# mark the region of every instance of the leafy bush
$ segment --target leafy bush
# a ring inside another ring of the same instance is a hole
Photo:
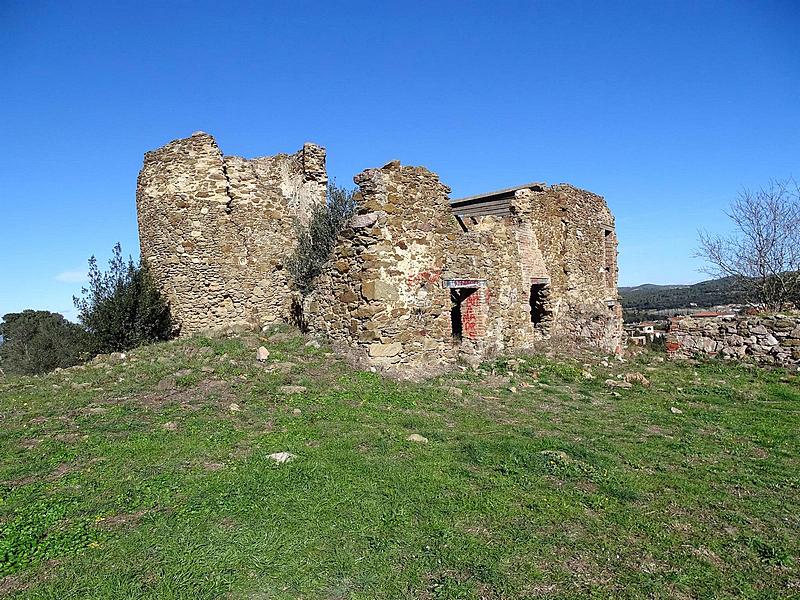
[[[334,183],[329,183],[327,188],[326,203],[314,206],[307,225],[297,224],[298,243],[292,255],[287,261],[287,268],[291,276],[294,287],[304,295],[310,293],[314,286],[315,281],[333,251],[339,234],[354,213],[356,206],[353,191],[339,187]]]
[[[89,336],[90,349],[96,353],[105,353],[130,349],[140,345],[170,338],[173,333],[173,326],[168,305],[153,281],[145,265],[134,263],[133,259],[124,260],[119,242],[114,248],[107,273],[100,271],[94,256],[89,259],[89,288],[82,288],[83,298],[74,298],[75,305],[79,311],[79,319],[86,329]]]
[[[0,346],[0,366],[6,373],[35,374],[52,370],[58,367],[68,367],[80,362],[86,343],[85,333],[82,327],[68,321],[60,314],[47,311],[25,310],[20,313],[10,313],[3,316],[4,322],[0,324],[0,334],[3,338],[3,342]]]

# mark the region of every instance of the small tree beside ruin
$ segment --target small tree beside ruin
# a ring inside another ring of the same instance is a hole
[[[325,203],[314,206],[307,224],[296,223],[298,243],[293,253],[286,261],[286,267],[291,276],[293,285],[304,297],[313,290],[315,281],[334,249],[339,234],[355,212],[356,204],[353,191],[338,186],[334,183],[328,183]]]
[[[100,271],[94,256],[89,259],[89,286],[82,290],[83,297],[73,297],[80,323],[86,328],[91,353],[104,353],[127,350],[145,344],[168,339],[174,334],[169,306],[150,275],[145,264],[134,262],[132,258],[124,259],[119,242],[114,247],[107,272]]]
[[[796,301],[800,295],[800,186],[792,179],[784,181],[771,181],[768,186],[755,191],[743,190],[726,213],[733,223],[733,231],[726,235],[700,232],[700,247],[696,255],[709,263],[703,271],[714,277],[736,277],[753,298],[769,309],[780,309],[787,301]]]

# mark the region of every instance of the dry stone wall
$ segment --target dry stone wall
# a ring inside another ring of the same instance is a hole
[[[800,313],[777,315],[760,315],[749,317],[733,317],[729,316],[709,317],[687,317],[672,319],[666,342],[668,355],[673,358],[688,358],[701,354],[739,360],[750,360],[760,363],[778,365],[800,364]]]
[[[141,254],[170,302],[173,314],[184,334],[211,329],[241,326],[260,326],[288,319],[290,299],[289,281],[283,262],[296,241],[294,221],[306,219],[312,206],[325,200],[327,180],[324,148],[308,143],[297,153],[250,159],[223,155],[213,137],[200,131],[189,138],[176,140],[157,150],[147,153],[138,179],[137,204]]]

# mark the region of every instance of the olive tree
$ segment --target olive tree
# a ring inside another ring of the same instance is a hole
[[[356,204],[353,191],[338,186],[334,183],[329,183],[327,188],[326,203],[313,206],[310,217],[304,226],[299,221],[296,225],[298,242],[292,254],[286,262],[287,269],[291,277],[293,286],[304,296],[308,295],[314,287],[316,277],[320,274],[335,246],[340,232],[355,212]]]

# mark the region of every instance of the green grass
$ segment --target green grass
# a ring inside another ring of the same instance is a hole
[[[779,598],[800,596],[800,388],[796,374],[708,362],[693,365],[656,362],[652,355],[588,366],[595,378],[584,378],[585,363],[535,357],[497,362],[421,384],[396,382],[350,368],[326,350],[306,347],[302,338],[285,332],[274,343],[265,338],[182,340],[136,350],[124,364],[87,367],[38,377],[0,379],[0,595],[24,598],[460,599],[545,598]],[[645,374],[653,386],[611,390],[603,380],[636,370]],[[271,352],[269,364],[290,362],[269,372],[255,360],[255,347],[263,343]],[[297,455],[294,461],[277,466],[268,455],[284,450]],[[287,395],[278,390],[283,385],[306,386],[306,393]],[[426,436],[428,444],[405,441],[412,432]]]

